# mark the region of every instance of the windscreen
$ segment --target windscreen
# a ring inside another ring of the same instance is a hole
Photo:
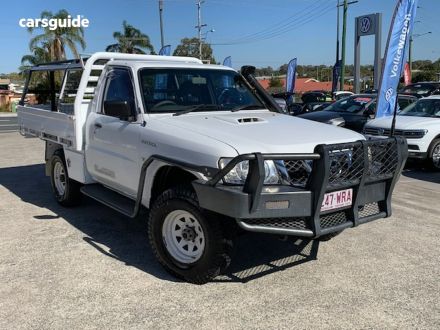
[[[414,103],[413,103],[400,112],[399,115],[407,116],[428,117],[433,117],[440,118],[440,99],[421,99]]]
[[[422,96],[427,96],[431,94],[435,89],[435,86],[430,84],[417,84],[413,85],[410,85],[406,87],[403,89],[403,93],[416,94]]]
[[[167,113],[171,112],[176,113],[197,107],[197,111],[205,111],[230,110],[246,108],[253,109],[266,109],[262,103],[254,94],[245,82],[241,76],[234,71],[226,70],[165,68],[163,69],[142,69],[139,74],[144,104],[148,113]]]
[[[352,113],[356,113],[364,109],[366,105],[375,99],[374,97],[366,96],[354,96],[346,98],[345,98],[332,104],[323,110],[330,111],[341,112]]]

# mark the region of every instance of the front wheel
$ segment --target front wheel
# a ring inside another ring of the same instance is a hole
[[[431,145],[428,152],[428,160],[430,168],[431,168],[437,171],[440,171],[440,139],[435,139],[431,144]]]
[[[231,241],[224,237],[220,220],[216,215],[204,211],[199,208],[196,195],[191,189],[183,187],[177,187],[165,191],[154,203],[150,211],[149,224],[149,239],[154,253],[158,260],[167,271],[177,277],[196,284],[204,284],[221,273],[230,264]]]

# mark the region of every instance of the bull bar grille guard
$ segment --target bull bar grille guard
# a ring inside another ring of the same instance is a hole
[[[366,141],[362,140],[350,143],[324,145],[317,145],[313,154],[265,154],[257,153],[237,155],[222,169],[218,171],[207,181],[195,181],[193,185],[197,193],[202,208],[235,218],[241,228],[251,231],[311,237],[316,237],[381,218],[391,216],[391,196],[407,158],[408,152],[406,140],[400,137]],[[308,177],[301,177],[299,181],[289,180],[290,185],[264,186],[265,171],[264,160],[283,161],[289,163],[297,161],[307,161],[312,164]],[[321,207],[325,193],[353,188],[352,206],[321,213]],[[232,187],[221,183],[222,179],[239,163],[244,161],[249,161],[249,171],[244,185]],[[290,206],[278,209],[279,205]]]

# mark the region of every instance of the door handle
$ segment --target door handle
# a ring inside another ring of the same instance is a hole
[[[95,128],[102,128],[102,124],[100,123],[96,123],[94,124]]]

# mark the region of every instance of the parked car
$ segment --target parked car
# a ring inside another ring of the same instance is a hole
[[[421,160],[425,160],[433,169],[440,170],[440,96],[435,95],[420,99],[403,110],[396,117],[395,135],[403,137],[407,139],[409,152],[409,157]],[[367,123],[364,129],[364,133],[368,138],[386,137],[390,135],[392,121],[392,117],[384,117],[375,119]]]
[[[354,93],[349,91],[337,91],[333,93],[333,99],[334,101],[338,101],[344,98],[354,95]]]
[[[312,120],[334,125],[342,126],[361,133],[366,122],[374,118],[375,115],[377,95],[371,94],[357,94],[336,102],[330,105],[321,111],[300,115],[301,118]],[[409,95],[398,95],[398,101],[399,107],[401,110],[418,99],[416,97]]]
[[[406,94],[413,95],[420,98],[421,97],[426,97],[432,95],[440,94],[440,82],[418,82],[420,83],[416,83],[405,86],[400,92]]]
[[[303,106],[302,113],[306,113],[315,111],[323,105],[327,105],[332,104],[333,100],[331,92],[325,91],[308,91],[310,92],[305,92],[301,97],[302,103],[303,101]]]
[[[378,90],[376,89],[368,89],[361,91],[361,94],[378,94]]]
[[[147,209],[148,237],[153,254],[168,272],[189,282],[202,284],[215,277],[227,268],[231,260],[234,234],[238,228],[247,231],[327,240],[343,230],[391,215],[391,196],[406,159],[407,146],[403,138],[366,141],[362,134],[282,114],[274,100],[258,83],[253,74],[256,68],[248,66],[241,68],[241,74],[226,66],[206,65],[196,58],[114,53],[96,53],[84,61],[68,61],[34,66],[30,70],[22,100],[17,108],[21,134],[37,136],[46,141],[46,173],[50,178],[55,199],[63,206],[75,206],[86,195],[128,217],[137,217],[141,208]],[[35,75],[49,82],[41,92],[47,96],[41,104],[24,104],[27,92],[39,93],[29,83]],[[65,77],[60,90],[55,83],[55,76]],[[41,75],[41,71],[53,73]]]

